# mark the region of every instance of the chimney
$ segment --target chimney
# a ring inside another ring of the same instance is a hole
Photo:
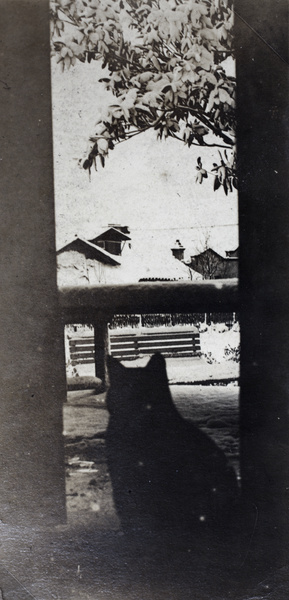
[[[180,242],[181,241],[177,239],[175,245],[171,250],[175,258],[181,261],[184,260],[184,253],[185,249]]]

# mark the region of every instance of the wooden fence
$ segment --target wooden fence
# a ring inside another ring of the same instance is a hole
[[[69,339],[69,353],[72,366],[83,364],[95,363],[95,347],[94,336],[74,339]]]
[[[200,354],[200,337],[199,332],[187,330],[183,332],[179,331],[176,332],[167,330],[159,333],[147,333],[127,335],[110,335],[110,345],[111,355],[120,358],[133,358],[145,354],[152,354],[158,351],[164,354],[172,354],[183,355],[192,354],[196,355]]]
[[[186,331],[169,331],[149,333],[115,334],[110,334],[109,339],[110,352],[112,356],[119,358],[134,358],[146,354],[152,354],[158,351],[166,355],[170,354],[179,355],[200,355],[201,350],[200,345],[200,336],[198,331]],[[95,346],[94,337],[85,337],[70,339],[69,344],[70,359],[73,366],[81,364],[89,364],[95,362]]]

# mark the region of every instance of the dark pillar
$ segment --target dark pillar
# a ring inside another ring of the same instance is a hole
[[[247,564],[257,558],[260,564],[280,564],[288,558],[289,454],[289,269],[289,234],[288,154],[289,146],[288,79],[288,4],[285,0],[254,2],[250,0],[235,0],[236,19],[238,109],[237,113],[240,225],[241,357],[241,464],[244,500],[248,511],[257,517]]]
[[[65,367],[63,330],[60,326],[56,282],[54,226],[52,138],[50,88],[49,11],[48,0],[0,0],[1,54],[0,108],[1,130],[1,233],[0,237],[1,285],[1,358],[0,362],[1,396],[0,442],[1,446],[1,497],[0,518],[5,522],[16,524],[45,524],[61,522],[65,517],[65,490],[62,427],[62,403],[65,398]]]
[[[108,374],[106,364],[106,358],[108,354],[109,350],[108,328],[108,324],[109,316],[101,312],[100,312],[94,322],[95,350],[95,375],[101,380],[106,388],[108,384]]]

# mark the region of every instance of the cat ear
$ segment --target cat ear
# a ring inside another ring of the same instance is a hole
[[[108,355],[107,358],[107,366],[110,378],[116,378],[117,376],[122,374],[125,368],[118,360],[110,355]]]
[[[166,363],[164,357],[159,353],[155,353],[151,358],[147,365],[147,368],[155,373],[158,377],[162,374],[166,374]]]
[[[152,356],[149,361],[148,365],[156,365],[160,366],[161,364],[165,365],[165,360],[162,354],[158,352],[153,355]]]

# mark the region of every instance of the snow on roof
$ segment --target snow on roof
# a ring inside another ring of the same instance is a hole
[[[173,257],[173,260],[157,260],[153,262],[153,264],[148,265],[144,265],[143,273],[141,277],[142,280],[167,280],[171,281],[182,280],[187,280],[192,279],[192,276],[195,272],[186,265],[180,261]]]
[[[191,256],[191,259],[195,258],[209,254],[213,254],[218,257],[220,258],[224,258],[223,256],[210,247],[208,247],[203,251]]]
[[[193,255],[191,255],[191,259],[198,258],[205,255],[209,254],[213,254],[217,257],[221,258],[228,261],[232,260],[236,260],[239,258],[236,254],[238,250],[238,247],[236,250],[232,251],[225,251],[225,254],[217,251],[210,247],[208,247],[203,251]],[[234,255],[236,256],[232,256],[232,254]]]
[[[119,266],[110,275],[106,274],[105,278],[109,278],[109,282],[120,283],[135,283],[141,280],[146,281],[164,281],[195,280],[202,279],[201,275],[186,264],[174,257],[170,248],[170,244],[163,244],[162,240],[149,238],[148,240],[144,240],[140,245],[133,235],[132,248],[127,252],[122,254],[122,256],[111,254],[91,241],[78,237],[58,251],[57,255],[66,251],[75,250],[87,257],[108,265]]]
[[[129,274],[132,281],[138,282],[137,281],[159,280],[167,281],[190,280],[201,279],[200,274],[195,271],[179,260],[174,257],[169,250],[161,253],[149,252],[143,255],[133,251],[128,255],[122,256],[122,269],[126,270],[128,276]]]
[[[75,249],[76,251],[83,246],[84,249],[89,248],[92,252],[94,257],[106,264],[119,265],[121,264],[119,260],[117,260],[115,256],[98,246],[89,241],[82,238],[77,237],[77,238],[59,250],[58,249],[57,254],[64,253],[62,252]]]
[[[118,240],[130,240],[131,238],[126,234],[119,230],[114,227],[110,227],[103,232],[97,236],[90,240],[93,244],[94,243],[99,240],[105,240],[105,239],[117,241]]]

